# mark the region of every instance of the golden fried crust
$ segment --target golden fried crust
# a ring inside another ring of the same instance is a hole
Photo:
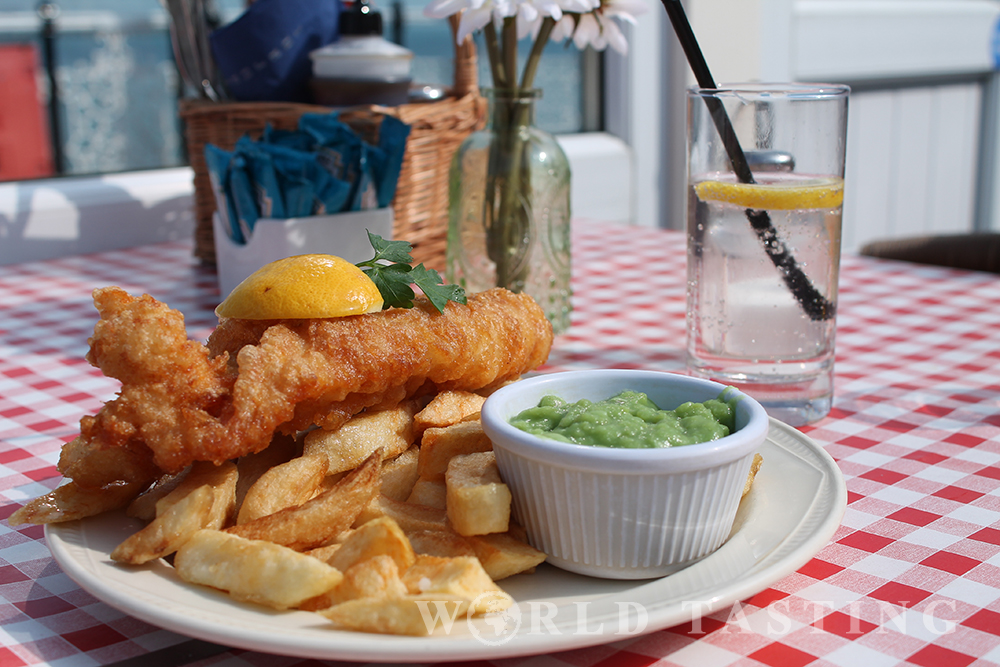
[[[284,321],[272,324],[261,335],[258,344],[244,344],[236,353],[238,372],[232,399],[233,414],[228,423],[231,438],[263,447],[276,429],[301,429],[317,422],[329,427],[328,414],[355,413],[368,406],[401,400],[420,391],[451,389],[477,390],[502,384],[545,362],[552,342],[551,326],[532,298],[502,290],[493,290],[470,297],[467,306],[450,303],[442,315],[424,300],[411,309],[394,309],[346,318]],[[233,334],[244,322],[228,320],[220,324],[229,340],[247,340],[252,337]],[[254,331],[261,326],[252,321],[244,326]]]
[[[545,362],[552,342],[551,326],[533,299],[498,288],[470,296],[467,306],[449,302],[443,315],[423,300],[418,299],[413,309],[391,309],[374,314],[332,319],[295,320],[252,320],[222,319],[206,344],[212,357],[227,353],[235,360],[243,347],[260,345],[265,335],[278,337],[275,327],[284,326],[307,345],[334,360],[348,374],[348,369],[373,368],[365,373],[377,382],[375,366],[397,371],[435,368],[432,380],[441,387],[451,380],[477,384],[477,389],[497,382],[498,369],[512,378],[524,372],[509,369],[526,364],[531,369]],[[379,353],[390,348],[408,353],[397,361],[377,358]],[[351,390],[364,392],[364,387]]]
[[[60,457],[59,471],[83,487],[102,487],[116,481],[153,480],[162,466],[148,446],[153,440],[168,448],[183,440],[186,432],[218,422],[213,415],[230,392],[233,378],[225,373],[226,357],[210,358],[203,344],[188,340],[182,314],[147,295],[136,299],[117,288],[103,288],[94,291],[94,303],[101,317],[91,338],[87,359],[105,374],[123,382],[118,398],[109,402],[94,416],[81,419],[81,436],[65,447]]]
[[[316,423],[332,428],[366,407],[393,402],[424,391],[451,389],[479,390],[502,384],[545,362],[552,342],[551,326],[532,298],[497,289],[469,297],[468,306],[450,303],[442,315],[421,299],[413,309],[394,309],[346,318],[268,322],[224,320],[206,346],[187,339],[182,315],[147,295],[136,299],[113,287],[95,291],[95,303],[102,317],[95,330],[88,359],[108,375],[122,381],[122,391],[94,417],[82,420],[81,436],[64,453],[59,465],[63,474],[88,487],[180,470],[194,461],[225,461],[265,448],[277,431],[290,432]]]
[[[273,325],[281,323],[281,320],[247,320],[228,318],[220,318],[219,323],[210,336],[206,344],[210,356],[214,358],[226,353],[235,370],[236,357],[239,350],[246,345],[254,345],[258,344],[264,332]]]

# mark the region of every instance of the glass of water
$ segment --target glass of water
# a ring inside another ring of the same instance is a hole
[[[770,415],[794,426],[818,420],[830,411],[833,393],[834,346],[843,196],[848,87],[823,84],[749,84],[717,89],[692,88],[688,94],[688,205],[687,362],[690,373],[736,386],[762,403]]]

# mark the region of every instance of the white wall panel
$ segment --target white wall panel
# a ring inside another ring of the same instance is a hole
[[[928,233],[957,233],[970,231],[974,223],[977,174],[977,152],[980,147],[980,119],[982,107],[982,86],[974,84],[940,87],[935,98],[935,115],[929,136],[935,139],[935,158],[931,165],[930,191],[931,195],[928,199]]]
[[[972,230],[973,221],[981,92],[976,83],[918,88],[860,92],[851,96],[849,116],[843,246],[848,251],[856,250],[868,241],[883,238],[936,233],[955,233]]]
[[[844,250],[854,250],[870,239],[891,236],[889,202],[892,189],[892,134],[886,131],[892,116],[893,103],[892,95],[886,92],[874,92],[850,98],[849,106],[844,221],[842,244]]]
[[[892,114],[883,129],[892,135],[892,146],[893,152],[890,156],[891,174],[891,186],[889,202],[890,228],[894,234],[919,234],[928,230],[927,204],[932,195],[929,174],[933,147],[938,138],[930,136],[933,93],[925,88],[900,90],[891,93],[893,101]]]

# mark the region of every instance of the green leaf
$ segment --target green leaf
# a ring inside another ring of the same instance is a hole
[[[464,304],[468,302],[464,290],[456,285],[445,285],[437,271],[425,268],[423,264],[412,268],[412,244],[406,241],[395,241],[387,240],[369,231],[368,236],[375,252],[373,259],[356,264],[373,280],[384,300],[383,308],[399,307],[406,308],[412,307],[415,294],[410,285],[416,284],[438,311],[443,312],[448,300]]]
[[[412,280],[409,275],[410,267],[406,264],[393,264],[389,265],[376,265],[362,270],[367,273],[381,293],[384,302],[383,308],[399,307],[404,308],[412,308],[415,294],[410,285]]]
[[[369,231],[368,236],[375,252],[375,257],[365,264],[373,265],[377,262],[382,261],[397,263],[410,264],[412,260],[412,244],[404,240],[387,240]]]
[[[464,304],[468,301],[464,291],[460,286],[450,284],[446,286],[437,271],[425,268],[423,263],[411,269],[409,273],[412,278],[412,282],[417,285],[439,312],[443,312],[448,300]]]

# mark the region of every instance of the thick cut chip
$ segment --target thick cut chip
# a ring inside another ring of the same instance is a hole
[[[406,534],[415,553],[440,557],[477,556],[476,552],[469,541],[465,538],[450,530],[419,530]]]
[[[303,455],[278,465],[263,473],[252,487],[248,489],[241,505],[237,519],[237,524],[244,524],[289,508],[298,506],[313,498],[327,474],[327,461],[323,455]]]
[[[163,515],[170,507],[184,498],[190,493],[204,486],[212,488],[218,502],[213,504],[212,524],[204,527],[219,529],[229,522],[235,503],[235,489],[238,477],[238,468],[230,461],[217,466],[210,462],[196,462],[172,491],[157,501],[155,508],[157,517]]]
[[[492,444],[485,434],[479,421],[467,421],[443,428],[429,428],[422,436],[418,469],[420,479],[443,481],[450,461],[455,456],[479,452],[492,451]]]
[[[414,485],[409,496],[405,501],[409,503],[442,509],[446,508],[447,493],[446,484],[442,481],[436,480],[418,479]]]
[[[253,540],[265,540],[301,551],[327,544],[341,532],[351,527],[358,515],[372,500],[378,492],[381,463],[381,451],[376,451],[359,467],[338,481],[333,487],[298,507],[288,508],[253,521],[228,528],[229,533]]]
[[[345,571],[343,581],[335,588],[321,595],[306,601],[299,607],[304,610],[313,611],[324,609],[349,600],[364,598],[401,598],[407,596],[407,590],[400,577],[399,569],[395,561],[389,555],[378,555],[357,563]]]
[[[342,629],[374,633],[417,636],[429,636],[440,626],[447,634],[456,620],[466,615],[470,604],[467,600],[459,598],[450,599],[440,595],[408,596],[404,598],[364,598],[348,601],[318,612]]]
[[[512,598],[495,584],[476,557],[444,558],[419,554],[414,564],[403,575],[403,581],[410,593],[414,595],[440,595],[468,600],[473,605],[472,609],[474,613],[499,612],[513,604]],[[506,602],[498,605],[501,600]]]
[[[486,535],[474,536],[465,538],[485,570],[495,582],[516,574],[531,572],[538,565],[545,561],[546,557],[545,553],[514,537],[507,533],[496,533]]]
[[[336,551],[338,551],[343,544],[335,541],[334,543],[308,550],[303,553],[309,555],[329,564]]]
[[[450,461],[446,476],[447,498],[447,515],[450,523],[457,533],[465,536],[504,532],[508,531],[512,497],[508,487],[502,482],[493,451],[456,456]]]
[[[751,464],[751,468],[746,481],[742,492],[742,496],[745,496],[750,490],[763,461],[762,457],[759,453],[755,453],[754,457]]]
[[[235,490],[238,479],[238,473],[235,463],[228,462],[218,467],[225,472],[225,477],[212,485],[215,497],[209,522],[206,528],[221,529],[231,524],[235,517]]]
[[[405,533],[422,530],[447,530],[447,517],[444,509],[435,508],[395,501],[383,495],[379,495],[372,500],[357,517],[354,526],[360,526],[376,518],[385,516],[390,517],[395,521]]]
[[[327,564],[309,556],[270,542],[244,539],[224,532],[209,530],[200,530],[175,555],[174,566],[179,576],[185,581],[225,590],[235,599],[264,605],[277,609],[295,608],[304,601],[322,594],[338,585],[343,579],[342,573]]]
[[[478,415],[485,400],[484,396],[472,392],[461,390],[451,390],[441,392],[432,399],[428,405],[415,416],[415,426],[418,432],[422,432],[428,428],[437,427],[446,427],[474,417]]]
[[[525,543],[529,542],[526,529],[522,526],[514,521],[511,521],[507,532],[512,538]]]
[[[276,435],[266,448],[258,452],[240,457],[237,461],[239,475],[236,492],[237,516],[247,494],[264,473],[301,455],[301,443],[297,442],[295,438],[287,435]]]
[[[214,499],[214,492],[210,487],[204,486],[190,493],[169,508],[141,530],[128,537],[111,552],[111,559],[117,562],[138,565],[175,552],[195,534],[209,523]]]
[[[189,471],[190,466],[179,473],[166,475],[155,481],[153,485],[130,503],[126,511],[127,516],[148,522],[153,520],[156,516],[157,503],[177,487]]]
[[[405,501],[409,496],[418,477],[417,465],[419,456],[419,446],[414,445],[395,458],[386,460],[383,465],[382,478],[380,492],[396,501]]]
[[[378,555],[386,555],[393,559],[400,570],[405,570],[413,564],[415,555],[408,539],[396,522],[388,517],[381,517],[365,524],[354,530],[332,557],[330,564],[343,572],[359,562]]]
[[[337,485],[350,471],[339,473],[326,476],[314,492],[312,497],[315,497],[323,493]]]
[[[336,430],[315,429],[305,436],[304,455],[325,455],[329,462],[328,474],[349,470],[356,467],[377,449],[382,448],[384,458],[390,459],[402,454],[415,442],[416,436],[413,426],[414,416],[419,408],[420,402],[410,400],[390,408],[361,413],[353,417]]]
[[[174,553],[200,529],[221,529],[229,521],[234,507],[237,473],[236,466],[230,461],[218,467],[209,462],[196,462],[174,490],[159,500],[156,506],[156,517],[146,526],[123,541],[111,554],[112,560],[133,565],[140,564]]]
[[[386,598],[399,598],[407,596],[407,590],[400,576],[400,569],[396,560],[385,554],[375,556],[357,563],[347,570],[344,581],[331,592],[341,597],[341,602],[350,599],[379,597]]]
[[[148,479],[135,482],[117,481],[102,487],[84,487],[72,480],[47,494],[34,499],[13,513],[8,520],[9,525],[18,525],[26,523],[39,524],[55,523],[76,520],[126,506],[148,485]]]

